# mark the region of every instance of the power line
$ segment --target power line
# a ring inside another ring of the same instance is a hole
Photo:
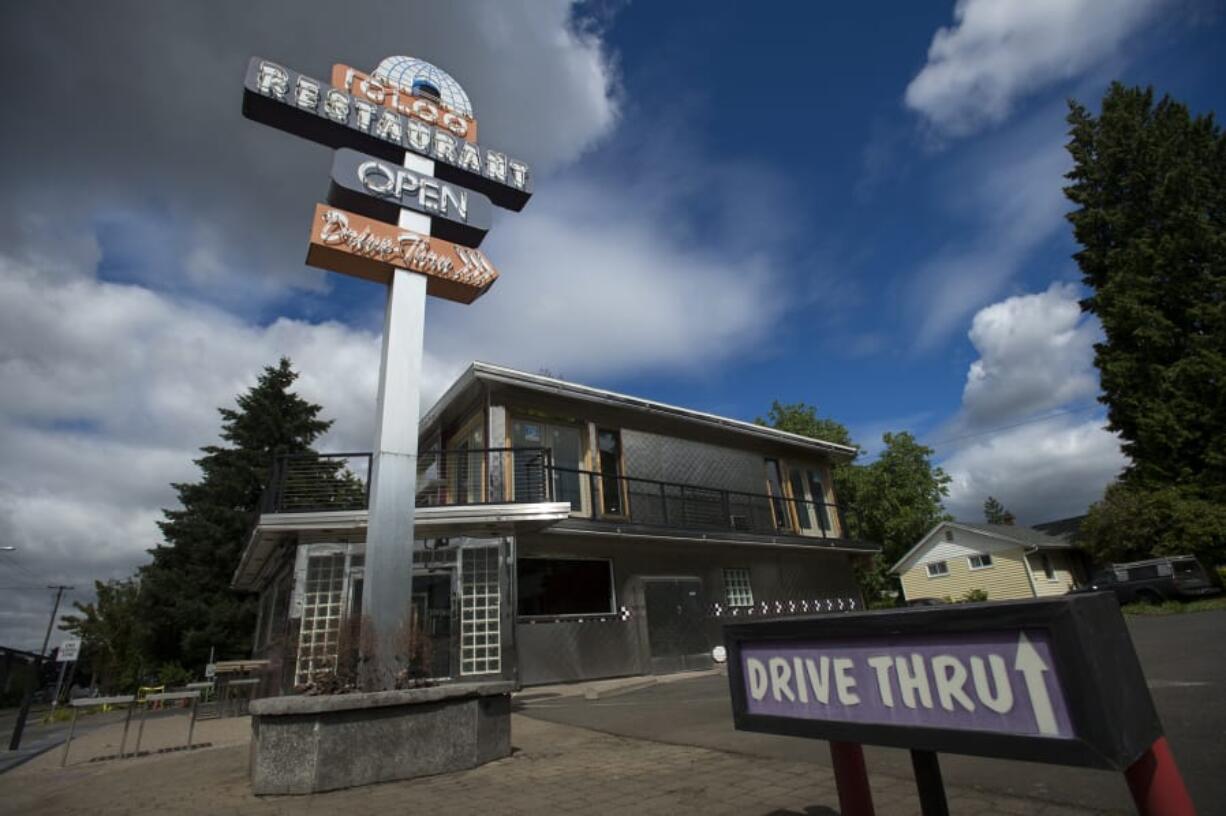
[[[33,572],[17,561],[11,558],[0,558],[0,565],[12,567],[25,574],[25,576],[35,581],[45,584],[45,579]]]
[[[967,439],[995,435],[1005,431],[1054,418],[1060,416],[1081,413],[1099,408],[1097,403],[1081,405],[1080,407],[1074,406],[1050,412],[1007,425],[995,427],[981,431],[949,437],[925,443],[929,445],[935,447]]]

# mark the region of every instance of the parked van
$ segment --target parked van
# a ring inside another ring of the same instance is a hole
[[[1088,584],[1079,588],[1074,592],[1113,591],[1121,604],[1136,602],[1159,602],[1167,600],[1185,600],[1222,592],[1221,580],[1217,573],[1204,567],[1193,555],[1179,555],[1111,565],[1106,569],[1096,572]]]

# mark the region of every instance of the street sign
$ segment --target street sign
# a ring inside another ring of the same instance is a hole
[[[216,675],[216,663],[207,663],[205,669],[205,677],[209,679],[213,679]]]
[[[78,660],[80,650],[81,642],[80,638],[71,638],[62,642],[57,653],[57,662],[70,662]]]
[[[725,626],[736,728],[847,742],[1124,770],[1161,738],[1161,728],[1117,603],[1111,595],[1085,595],[1038,601],[1003,602],[825,616]]]

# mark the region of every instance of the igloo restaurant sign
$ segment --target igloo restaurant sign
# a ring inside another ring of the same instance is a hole
[[[344,65],[333,66],[332,85],[256,56],[250,60],[244,84],[243,112],[248,118],[337,149],[327,203],[316,206],[307,260],[314,267],[387,283],[393,266],[427,275],[430,294],[468,304],[486,292],[498,274],[479,246],[490,226],[490,205],[520,211],[532,195],[532,176],[527,162],[476,144],[477,122],[459,85],[443,89],[421,81],[407,87],[390,76],[363,73]]]

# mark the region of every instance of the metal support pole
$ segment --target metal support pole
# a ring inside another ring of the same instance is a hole
[[[136,729],[136,750],[132,752],[132,756],[141,756],[141,739],[145,734],[145,718],[146,714],[150,713],[150,706],[147,701],[141,704],[141,724]]]
[[[200,697],[192,698],[190,717],[187,738],[187,748],[191,749],[195,722],[197,717],[197,705]]]
[[[69,753],[70,746],[74,735],[77,718],[79,712],[78,708],[74,707],[70,727],[65,744],[61,760],[61,767],[65,767]]]
[[[862,746],[857,743],[833,741],[829,743],[840,808],[841,816],[871,816],[875,814]]]
[[[129,730],[133,707],[135,704],[135,696],[131,701],[129,701],[122,734],[121,738],[121,742],[119,755],[121,759],[125,757],[126,740]]]
[[[948,816],[949,811],[937,753],[932,751],[917,750],[913,749],[910,752],[923,816]]]
[[[52,708],[53,710],[57,708],[59,704],[59,698],[63,684],[68,661],[60,661],[60,667],[55,690],[52,702]]]
[[[420,387],[424,337],[426,276],[393,266],[385,314],[376,418],[376,432],[370,486],[363,613],[373,627],[373,676],[367,680],[376,689],[392,689],[397,673],[409,665],[408,634],[411,610]],[[401,210],[399,227],[429,236],[429,216]],[[405,167],[432,173],[432,163],[406,152]]]
[[[1125,777],[1136,806],[1139,816],[1196,816],[1196,810],[1173,756],[1167,739],[1163,736],[1158,739],[1140,758],[1125,770]]]

